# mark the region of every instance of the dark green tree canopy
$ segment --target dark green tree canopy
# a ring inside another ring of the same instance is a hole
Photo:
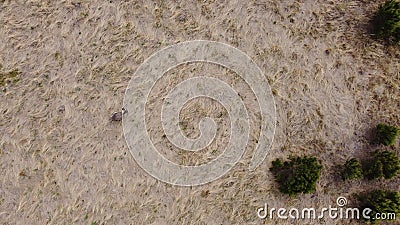
[[[276,180],[279,184],[279,190],[283,193],[291,195],[295,195],[299,193],[309,193],[315,190],[316,183],[320,176],[320,171],[322,168],[315,157],[304,157],[292,157],[288,159],[290,160],[283,163],[279,158],[272,162],[272,166],[270,169],[274,175]]]
[[[389,146],[394,144],[397,136],[399,132],[399,129],[396,127],[384,124],[378,124],[376,130],[376,141],[380,144],[382,144],[386,146]]]
[[[359,196],[360,208],[363,209],[368,208],[373,211],[369,214],[370,218],[369,221],[373,223],[377,223],[376,217],[377,213],[384,214],[392,213],[396,214],[397,219],[400,212],[400,192],[395,192],[379,190],[375,190],[368,193]]]
[[[388,0],[380,6],[373,19],[373,32],[377,37],[382,38],[388,40],[392,40],[396,42],[400,42],[400,2],[393,0]]]
[[[363,177],[362,168],[361,164],[359,160],[355,158],[350,159],[345,162],[344,167],[342,173],[342,179],[344,180],[361,178]]]
[[[387,179],[390,179],[394,177],[398,174],[400,170],[400,166],[399,159],[395,153],[387,151],[376,151],[372,154],[373,158],[367,167],[366,172],[366,176],[369,180],[383,177]]]

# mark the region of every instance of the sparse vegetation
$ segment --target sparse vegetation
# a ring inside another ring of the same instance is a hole
[[[274,175],[276,180],[280,185],[279,190],[283,193],[288,194],[292,196],[301,193],[309,193],[315,190],[316,183],[320,176],[320,171],[322,168],[315,157],[309,157],[291,157],[289,160],[291,161],[286,161],[283,163],[279,158],[272,162],[272,166],[270,169]]]
[[[378,10],[373,19],[373,32],[377,37],[382,38],[388,40],[392,40],[396,42],[400,42],[400,2],[393,0],[388,0],[380,6]]]
[[[368,179],[374,179],[383,177],[387,179],[390,179],[394,177],[398,174],[400,170],[400,166],[399,159],[396,155],[395,153],[387,151],[375,151],[372,155],[374,157],[368,165],[367,164],[366,174],[365,174]]]
[[[399,132],[399,129],[396,127],[384,124],[378,124],[376,130],[376,141],[377,143],[385,145],[385,146],[389,146],[394,144],[397,136]]]
[[[344,163],[344,168],[342,172],[342,179],[345,180],[361,178],[363,177],[362,169],[361,164],[359,160],[355,158],[353,158],[351,159],[346,161],[345,165]]]
[[[393,214],[396,218],[400,212],[400,192],[394,192],[379,190],[375,190],[368,193],[359,196],[360,203],[361,209],[368,208],[372,210],[368,216],[370,217],[369,221],[373,223],[377,223],[377,213],[380,213],[378,218],[382,218],[383,212],[385,215],[385,220],[393,220]]]
[[[0,71],[0,86],[3,86],[8,83],[13,82],[11,83],[16,83],[19,79],[17,78],[17,74],[18,76],[20,72],[16,69],[6,73],[1,73]]]
[[[373,158],[370,153],[378,149],[391,151],[400,158],[400,135],[387,147],[375,141],[377,124],[382,122],[399,128],[400,42],[395,46],[384,45],[395,38],[365,34],[366,25],[378,10],[378,6],[386,1],[147,1],[24,1],[0,0],[1,35],[0,84],[2,102],[0,150],[0,161],[2,165],[0,207],[2,224],[82,224],[87,225],[120,224],[340,224],[362,225],[364,221],[352,218],[356,215],[354,208],[360,207],[359,215],[362,219],[361,204],[353,194],[367,194],[364,204],[378,211],[398,205],[398,200],[386,191],[400,191],[400,171],[391,180],[383,179],[385,172],[394,168],[385,160]],[[200,151],[186,151],[179,147],[190,142],[172,142],[163,126],[168,122],[181,128],[183,136],[193,141],[206,141]],[[172,45],[186,46],[192,40],[223,42],[229,52],[211,45],[178,51]],[[175,103],[185,99],[168,121],[163,121],[162,112],[175,92]],[[109,116],[122,107],[129,107],[124,123],[110,123]],[[196,77],[204,81],[222,81],[202,89],[206,82],[190,90]],[[215,125],[203,130],[199,126],[205,117],[213,118]],[[182,182],[198,180],[195,186],[181,186]],[[340,207],[338,196],[346,197],[348,201]],[[399,218],[381,224],[400,224]],[[375,176],[380,179],[367,180],[367,172]],[[191,98],[199,88],[204,95]],[[372,194],[374,189],[382,189],[384,193]],[[391,34],[380,25],[379,32]],[[164,59],[160,51],[171,53]],[[147,153],[153,153],[158,157],[153,160]],[[252,68],[240,67],[241,62]],[[148,68],[144,62],[154,62]],[[244,138],[234,139],[236,133]],[[164,168],[160,160],[167,162]]]

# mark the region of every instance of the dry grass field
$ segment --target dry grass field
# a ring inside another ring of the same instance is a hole
[[[388,46],[369,35],[369,19],[382,1],[350,0],[296,0],[278,1],[272,0],[139,1],[120,0],[102,1],[68,0],[57,1],[43,0],[1,0],[0,5],[0,104],[0,224],[335,224],[359,224],[354,220],[300,220],[258,219],[256,210],[267,202],[270,207],[310,207],[321,208],[335,205],[337,196],[347,197],[350,205],[356,203],[353,194],[377,188],[400,191],[400,179],[372,181],[360,180],[342,182],[338,173],[338,166],[351,157],[365,158],[376,149],[390,149],[400,155],[399,139],[393,148],[370,145],[371,129],[382,121],[400,127],[400,47]],[[216,65],[194,63],[177,67],[170,71],[155,85],[147,107],[153,113],[147,116],[150,134],[166,157],[179,163],[196,164],[216,157],[228,140],[229,118],[221,105],[209,99],[198,99],[188,104],[181,112],[182,126],[189,137],[198,136],[197,123],[205,114],[214,117],[220,128],[215,141],[199,155],[191,155],[172,148],[162,136],[159,111],[162,98],[176,84],[190,77],[203,75],[218,77],[233,86],[242,96],[250,112],[252,137],[243,159],[229,172],[220,179],[205,185],[193,187],[177,187],[156,180],[140,168],[131,155],[125,141],[121,122],[110,121],[110,114],[123,108],[124,92],[136,69],[145,59],[160,49],[175,43],[198,39],[222,42],[236,47],[251,57],[264,73],[274,94],[277,113],[277,124],[274,142],[265,161],[253,173],[248,170],[249,159],[256,142],[255,136],[259,133],[260,116],[251,90],[235,73]],[[287,158],[291,155],[316,155],[324,167],[315,192],[291,197],[281,194],[268,168],[276,157]]]

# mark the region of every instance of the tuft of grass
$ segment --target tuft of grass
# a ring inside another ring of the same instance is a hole
[[[18,69],[15,69],[11,71],[6,73],[1,73],[0,71],[0,86],[4,86],[6,84],[11,82],[14,83],[18,82],[20,80],[17,77],[20,73]]]

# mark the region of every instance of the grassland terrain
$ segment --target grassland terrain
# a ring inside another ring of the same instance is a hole
[[[0,220],[2,224],[359,224],[354,220],[335,220],[327,218],[313,221],[301,220],[261,219],[257,217],[257,209],[267,203],[272,207],[310,207],[321,208],[335,205],[338,196],[345,196],[351,206],[357,202],[353,194],[377,188],[400,191],[400,176],[390,180],[368,180],[342,181],[337,168],[351,157],[365,158],[376,149],[391,150],[400,155],[399,140],[391,147],[378,146],[370,143],[372,130],[378,123],[388,123],[400,127],[400,48],[376,39],[370,35],[370,20],[382,1],[329,0],[245,1],[200,0],[188,1],[131,1],[127,0],[95,1],[73,0],[54,1],[46,0],[2,0],[0,4],[0,110]],[[146,115],[148,130],[157,147],[168,159],[191,165],[215,158],[229,141],[229,117],[221,104],[206,98],[199,98],[187,104],[180,114],[182,130],[190,137],[197,137],[197,122],[206,114],[214,118],[219,128],[216,138],[209,147],[196,154],[190,154],[175,148],[163,137],[159,111],[163,98],[173,86],[186,79],[196,76],[211,76],[219,78],[234,87],[244,100],[251,120],[251,138],[245,155],[235,167],[221,178],[208,184],[194,187],[178,187],[161,182],[147,174],[133,159],[125,142],[121,122],[110,121],[110,114],[121,109],[126,88],[135,71],[144,60],[162,48],[180,42],[199,39],[217,41],[236,47],[250,56],[263,72],[271,87],[276,105],[277,119],[275,139],[266,159],[255,171],[248,171],[248,164],[260,130],[260,112],[250,87],[235,73],[223,67],[205,63],[181,65],[169,71],[154,85],[147,106],[151,114]],[[287,158],[291,155],[300,156],[317,156],[323,167],[315,192],[290,197],[279,192],[278,185],[269,169],[274,158]]]

